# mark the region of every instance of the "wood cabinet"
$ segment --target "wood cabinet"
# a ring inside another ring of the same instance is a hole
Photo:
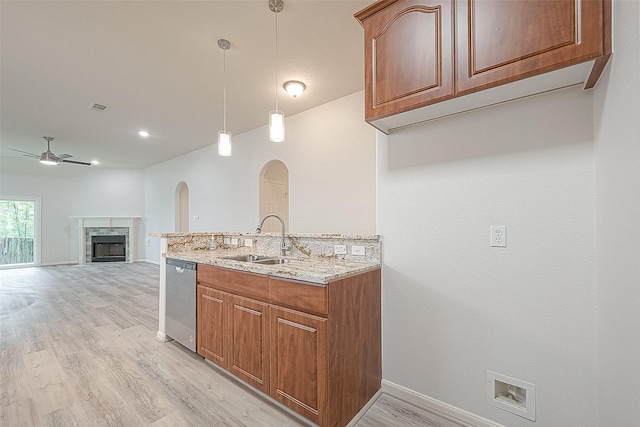
[[[269,340],[268,305],[262,302],[236,296],[230,296],[228,323],[229,323],[229,366],[228,370],[239,378],[266,393],[269,393]]]
[[[270,310],[271,322],[271,396],[290,408],[316,423],[320,425],[327,425],[328,414],[327,393],[328,382],[327,319],[305,313],[272,306]]]
[[[380,0],[354,15],[363,24],[365,35],[365,119],[385,132],[393,128],[482,106],[482,100],[467,104],[449,100],[545,73],[590,62],[584,66],[546,80],[542,86],[536,82],[527,93],[524,84],[486,97],[485,105],[578,83],[590,88],[595,85],[611,53],[611,0]],[[403,120],[380,120],[387,117],[443,102],[447,101],[452,107],[424,110],[426,114],[405,114]]]
[[[380,269],[348,277],[323,285],[264,276],[198,264],[197,341],[198,353],[320,426],[345,426],[375,394],[381,386],[381,292]]]
[[[228,317],[227,313],[228,309],[228,294],[213,289],[199,284],[197,285],[196,310],[196,323],[197,327],[196,340],[196,347],[199,354],[226,369],[229,369],[228,356]]]
[[[452,0],[404,0],[389,3],[386,7],[369,16],[364,22],[365,36],[365,112],[367,118],[384,116],[416,106],[439,101],[453,96],[454,91],[453,78],[453,23]]]
[[[264,392],[269,393],[269,365],[268,306],[265,302],[221,291],[236,288],[243,294],[252,294],[260,298],[266,298],[267,279],[261,276],[235,272],[223,269],[211,269],[201,265],[197,271],[197,344],[198,353],[232,373],[242,380]],[[251,288],[251,281],[255,286]]]

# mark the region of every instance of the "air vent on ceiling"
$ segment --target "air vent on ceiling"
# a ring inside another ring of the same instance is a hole
[[[101,112],[105,111],[108,107],[107,106],[95,103],[91,105],[90,105],[89,109],[92,110],[96,111]]]

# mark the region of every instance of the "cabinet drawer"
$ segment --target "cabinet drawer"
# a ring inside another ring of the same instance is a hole
[[[211,287],[238,295],[244,296],[268,302],[269,290],[269,279],[265,276],[201,264],[198,264],[197,275],[198,284]]]
[[[271,303],[297,309],[304,311],[327,315],[328,311],[328,285],[319,285],[302,282],[271,278],[269,288],[269,299]]]

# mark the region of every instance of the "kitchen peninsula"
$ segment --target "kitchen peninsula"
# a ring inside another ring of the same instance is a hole
[[[281,234],[212,232],[208,233],[151,233],[161,239],[159,341],[170,340],[165,331],[167,258],[197,263],[197,330],[196,349],[201,356],[265,395],[321,426],[345,426],[380,390],[381,376],[381,240],[377,235],[310,234],[285,234],[287,253],[280,252],[284,244]]]

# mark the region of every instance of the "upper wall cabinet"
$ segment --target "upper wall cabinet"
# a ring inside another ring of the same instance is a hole
[[[422,0],[393,1],[383,9],[372,15],[366,20],[365,31],[366,46],[365,51],[365,78],[367,90],[366,95],[366,117],[385,116],[417,106],[451,98],[454,92],[453,71],[453,19],[451,0],[429,2]]]
[[[401,127],[534,94],[582,83],[586,89],[594,86],[603,70],[611,53],[611,0],[381,0],[354,15],[365,29],[365,120],[386,133]]]

